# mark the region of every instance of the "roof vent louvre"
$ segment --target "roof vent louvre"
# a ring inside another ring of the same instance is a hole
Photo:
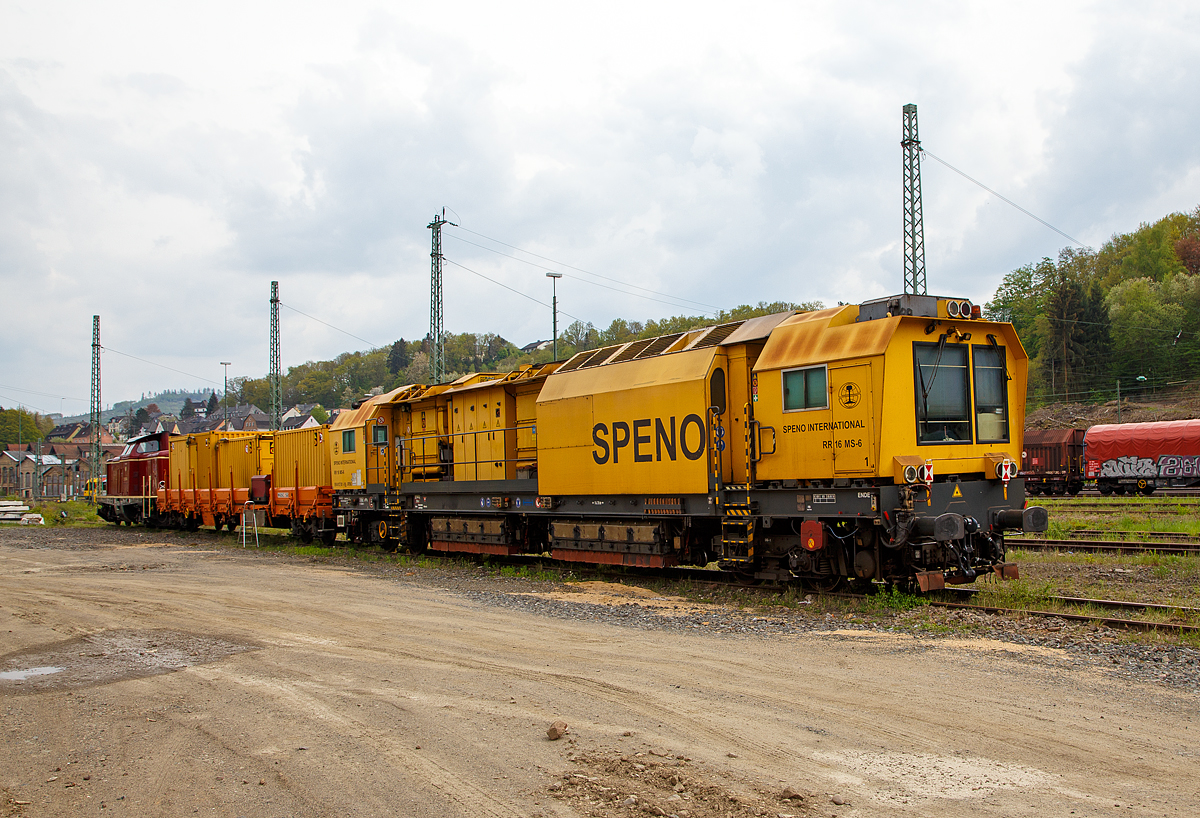
[[[586,368],[599,365],[606,362],[607,360],[621,346],[609,346],[598,350],[585,361],[581,363],[580,368]]]
[[[577,353],[571,358],[558,368],[557,372],[568,372],[577,369],[589,358],[594,354],[594,351],[588,350]]]
[[[630,343],[611,360],[611,364],[632,359],[653,343],[654,339],[646,339]]]
[[[715,346],[720,344],[745,322],[743,320],[715,326],[705,335],[689,348],[696,349]]]
[[[635,357],[640,359],[657,355],[672,345],[684,333],[676,333],[671,335],[663,336],[653,339],[652,343],[639,353]]]

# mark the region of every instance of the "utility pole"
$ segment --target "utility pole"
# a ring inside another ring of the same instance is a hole
[[[42,441],[40,438],[36,441],[35,450],[35,465],[33,485],[33,499],[36,501],[41,499],[43,486],[39,483],[42,479]]]
[[[430,331],[432,346],[432,383],[441,383],[445,377],[445,360],[443,330],[443,257],[441,247],[441,229],[444,224],[457,225],[446,220],[444,207],[441,216],[436,215],[427,227],[432,230],[432,253]]]
[[[904,183],[904,294],[923,295],[927,294],[924,250],[921,183],[920,178],[920,142],[918,134],[917,109],[916,104],[905,104],[903,108],[903,138],[902,142]]]
[[[270,345],[270,367],[269,382],[271,393],[271,428],[276,431],[280,430],[281,426],[282,405],[279,312],[278,281],[271,281]]]
[[[562,273],[551,272],[547,272],[546,276],[552,280],[552,293],[553,333],[553,360],[558,361],[557,348],[557,311],[556,288],[556,281],[562,277]]]
[[[223,395],[224,413],[224,430],[229,431],[228,419],[229,421],[228,404],[228,367],[232,362],[220,362],[224,369],[224,391]]]
[[[93,491],[89,493],[89,502],[94,504],[101,485],[100,463],[101,457],[101,355],[100,332],[100,315],[93,315],[93,326],[90,408],[90,421],[92,434],[90,479],[94,480]]]

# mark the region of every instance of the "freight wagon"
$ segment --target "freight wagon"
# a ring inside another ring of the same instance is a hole
[[[1020,475],[1024,479],[1027,493],[1034,495],[1076,495],[1082,489],[1086,479],[1084,465],[1084,430],[1074,429],[1054,430],[1027,430],[1024,434]]]
[[[1088,428],[1084,442],[1086,479],[1094,480],[1102,494],[1142,493],[1147,495],[1162,487],[1186,487],[1200,485],[1200,419],[1161,422],[1099,425]]]

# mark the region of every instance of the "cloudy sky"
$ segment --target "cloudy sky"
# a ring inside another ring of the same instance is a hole
[[[742,8],[727,2],[453,2],[72,2],[0,0],[0,404],[74,413],[87,410],[92,314],[101,314],[105,404],[165,388],[210,388],[228,374],[262,377],[268,369],[270,281],[280,281],[283,366],[423,336],[429,329],[429,220],[442,209],[461,228],[446,228],[445,326],[448,331],[496,332],[519,345],[550,336],[550,270],[559,271],[560,326],[576,317],[604,328],[616,317],[641,320],[774,300],[862,301],[902,290],[901,108],[917,103],[923,147],[1087,245],[1200,202],[1200,13],[1189,3],[762,2]],[[928,158],[922,171],[929,292],[987,300],[1008,270],[1057,252],[1067,240]]]

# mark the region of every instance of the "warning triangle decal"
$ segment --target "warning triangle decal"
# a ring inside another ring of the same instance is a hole
[[[962,494],[958,485],[956,485],[953,492],[952,496],[961,498]]]

